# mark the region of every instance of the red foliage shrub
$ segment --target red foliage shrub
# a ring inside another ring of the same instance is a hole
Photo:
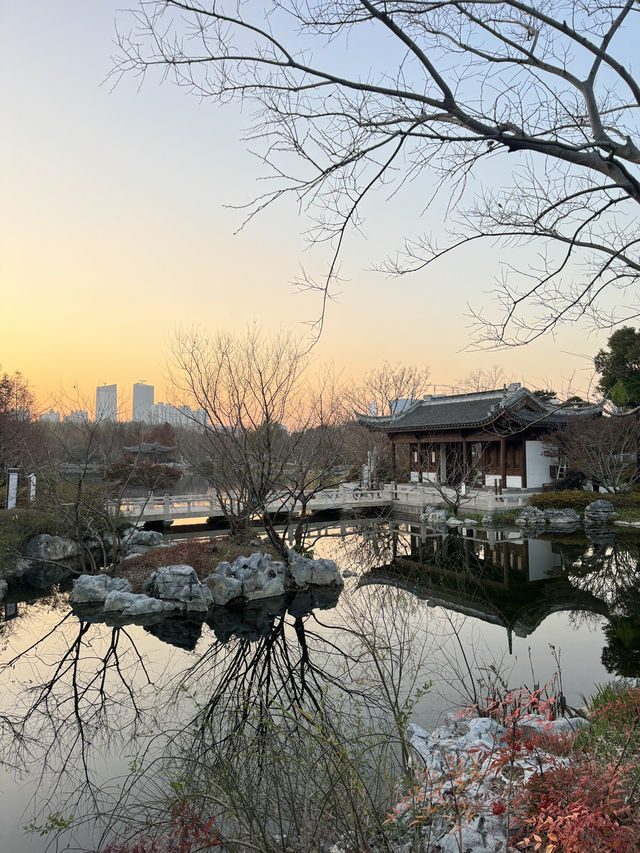
[[[625,775],[629,768],[612,766],[602,767],[590,761],[576,760],[533,775],[524,788],[514,799],[514,812],[523,814],[522,825],[510,842],[520,850],[547,853],[637,853],[640,824],[633,818],[623,796]]]
[[[125,841],[113,843],[101,850],[93,853],[196,853],[196,851],[207,850],[220,845],[220,841],[214,827],[214,818],[206,820],[187,803],[183,802],[180,807],[172,812],[168,828],[160,835],[150,835],[150,827]]]

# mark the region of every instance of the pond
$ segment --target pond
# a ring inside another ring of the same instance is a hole
[[[0,851],[34,853],[55,842],[55,833],[37,834],[71,824],[60,845],[66,849],[103,849],[113,829],[133,825],[166,808],[166,796],[209,771],[214,754],[221,775],[220,743],[232,743],[236,756],[247,748],[247,732],[260,733],[261,744],[295,716],[295,729],[286,742],[308,751],[305,767],[321,765],[308,740],[297,742],[301,719],[306,727],[321,716],[337,729],[348,725],[352,744],[361,737],[364,723],[370,727],[410,719],[430,729],[448,712],[482,699],[501,686],[542,685],[577,707],[596,685],[618,675],[637,676],[640,670],[640,623],[639,546],[634,536],[604,534],[597,543],[577,533],[526,539],[519,532],[464,528],[445,535],[403,522],[358,521],[316,526],[311,543],[316,556],[329,556],[352,573],[342,593],[327,591],[267,602],[238,612],[218,611],[204,623],[178,619],[147,625],[108,625],[68,609],[68,589],[56,589],[43,596],[14,592],[0,611],[0,790],[3,806],[0,828]],[[263,748],[258,768],[253,751],[244,756],[245,790],[258,790],[283,755]],[[286,779],[298,779],[300,761],[287,757]]]

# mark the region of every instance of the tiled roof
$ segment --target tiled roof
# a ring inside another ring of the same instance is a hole
[[[497,390],[450,396],[430,397],[417,401],[395,416],[376,417],[357,414],[357,419],[362,424],[389,432],[394,431],[428,430],[480,426],[492,422],[503,413],[507,413],[527,426],[536,423],[562,424],[575,417],[592,417],[602,412],[599,405],[576,409],[565,409],[541,401],[526,388],[517,387],[512,390]]]

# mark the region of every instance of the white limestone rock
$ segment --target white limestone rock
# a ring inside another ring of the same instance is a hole
[[[159,545],[162,541],[162,533],[158,531],[132,529],[123,534],[122,538],[123,544],[129,549],[140,546],[147,547],[154,547]]]
[[[128,592],[112,591],[107,594],[104,604],[104,613],[115,613],[132,618],[154,614],[170,614],[182,609],[180,603],[165,601],[142,594],[135,594]]]
[[[242,581],[238,578],[217,572],[207,578],[205,582],[212,595],[214,605],[225,606],[231,602],[242,598]]]
[[[107,596],[111,591],[126,592],[132,592],[131,582],[124,578],[115,578],[104,575],[81,575],[73,580],[73,588],[69,600],[71,604],[95,604],[104,603]]]
[[[465,522],[463,520],[456,518],[452,516],[446,520],[446,525],[449,527],[460,527],[464,526]]]
[[[216,604],[223,606],[236,599],[240,599],[245,602],[283,596],[286,591],[286,569],[284,563],[273,560],[271,555],[257,552],[247,557],[238,557],[232,565],[226,561],[219,564],[214,574],[209,577],[206,582]]]
[[[144,581],[143,590],[145,594],[158,599],[175,603],[179,608],[188,612],[206,613],[213,602],[212,594],[208,587],[200,582],[194,569],[187,565],[172,565],[157,569]]]
[[[315,560],[298,554],[290,549],[288,553],[289,561],[289,569],[293,587],[299,589],[310,586],[344,586],[344,581],[335,562],[327,559],[319,559]]]
[[[584,526],[605,525],[610,523],[618,516],[611,501],[600,499],[591,503],[585,508],[584,515]]]
[[[546,525],[545,513],[537,507],[531,506],[526,506],[515,520],[515,524],[522,527],[542,527]]]
[[[568,508],[566,509],[548,509],[544,511],[544,518],[548,525],[553,528],[560,528],[579,525],[580,520],[580,516],[574,509]]]
[[[32,538],[27,544],[25,551],[25,556],[29,559],[40,562],[55,562],[68,560],[78,556],[81,552],[81,547],[78,542],[67,537],[55,536],[47,534],[39,534]]]

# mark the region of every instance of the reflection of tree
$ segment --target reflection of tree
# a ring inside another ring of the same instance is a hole
[[[617,538],[610,544],[595,544],[570,563],[569,573],[572,584],[582,590],[588,591],[609,604],[608,624],[603,628],[608,644],[602,651],[602,662],[608,671],[626,677],[638,677],[640,673],[640,545],[635,541],[624,541]]]
[[[4,715],[0,729],[0,756],[12,755],[14,767],[22,772],[35,772],[44,791],[50,788],[56,796],[67,797],[71,809],[75,809],[85,794],[94,802],[100,788],[96,772],[109,750],[126,743],[147,710],[142,704],[143,689],[150,681],[145,662],[128,630],[124,628],[105,629],[85,621],[76,622],[73,613],[69,612],[27,647],[0,665],[0,675],[6,683],[2,696]],[[43,812],[47,807],[47,798],[43,797]]]

